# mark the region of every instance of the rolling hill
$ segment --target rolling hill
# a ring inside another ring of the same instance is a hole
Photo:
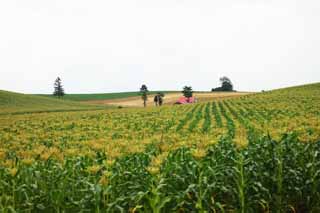
[[[108,93],[102,93],[82,94],[66,94],[64,97],[64,99],[74,101],[94,101],[107,100],[120,99],[127,98],[136,97],[140,96],[140,92],[136,91],[132,92],[128,92]],[[165,93],[173,93],[177,91],[150,91],[149,94],[151,95],[156,94],[160,92]],[[49,98],[53,98],[53,96],[51,95],[38,94],[38,96],[48,97]]]
[[[86,110],[103,109],[106,107],[89,104],[87,104],[54,98],[50,98],[33,95],[29,95],[0,90],[0,114],[9,114],[7,113],[15,114],[32,112],[67,111]]]

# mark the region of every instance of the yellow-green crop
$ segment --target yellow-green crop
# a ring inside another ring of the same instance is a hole
[[[320,211],[320,84],[308,85],[230,99],[182,106],[167,106],[159,108],[137,109],[117,109],[77,112],[57,112],[14,115],[4,114],[0,115],[0,212],[128,212],[316,212]]]

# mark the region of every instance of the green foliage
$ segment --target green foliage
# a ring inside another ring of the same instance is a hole
[[[56,96],[60,98],[64,96],[65,94],[62,84],[61,79],[58,77],[55,81],[54,86],[54,90],[53,95]]]
[[[155,101],[156,106],[162,106],[163,102],[163,97],[165,97],[165,94],[163,92],[159,92],[154,98],[154,103]]]
[[[184,97],[189,98],[191,98],[193,95],[193,91],[191,86],[185,86],[183,89],[182,94],[183,92]]]
[[[197,212],[220,211],[227,212],[231,211],[246,212],[286,212],[293,208],[297,212],[318,212],[320,208],[320,162],[320,156],[318,151],[320,147],[320,142],[309,144],[300,143],[294,135],[285,135],[280,142],[276,142],[266,137],[252,141],[245,149],[238,149],[227,139],[222,139],[218,144],[211,147],[203,159],[195,159],[192,155],[190,149],[183,148],[170,152],[168,158],[163,162],[160,173],[155,175],[149,174],[146,168],[154,154],[150,152],[145,154],[133,154],[119,159],[110,169],[110,176],[107,185],[101,185],[100,179],[107,168],[103,167],[96,175],[85,172],[85,168],[93,163],[92,159],[82,158],[70,158],[62,165],[54,161],[40,162],[31,166],[19,168],[19,172],[13,177],[3,169],[0,170],[0,208],[1,212],[20,211],[44,211],[48,212],[71,211],[121,211],[126,212],[133,209],[142,211],[159,212],[180,211]]]
[[[148,91],[149,93],[147,86],[146,85],[142,85],[140,89],[141,96],[143,101],[144,107],[146,107],[146,102],[148,99]]]
[[[221,77],[220,79],[221,85],[221,87],[214,88],[213,87],[212,92],[217,91],[233,91],[233,85],[230,79],[229,78],[224,76],[225,77]]]
[[[191,105],[144,109],[130,109],[81,112],[47,113],[27,115],[0,115],[0,212],[168,212],[320,212],[320,148],[319,109],[320,99],[319,94],[320,84],[315,84],[238,98]]]

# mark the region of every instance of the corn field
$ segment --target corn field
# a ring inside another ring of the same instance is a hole
[[[306,86],[292,88],[241,97],[182,106],[167,106],[159,108],[141,109],[117,109],[101,111],[46,113],[18,115],[0,115],[0,212],[168,212],[239,212],[243,213],[258,212],[320,212],[320,83]]]

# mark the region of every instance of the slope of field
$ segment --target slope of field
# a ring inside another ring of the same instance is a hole
[[[69,101],[57,99],[36,96],[32,95],[28,95],[0,90],[0,114],[13,113],[39,112],[54,111],[80,110],[87,110],[100,109],[104,107],[98,106]]]
[[[95,100],[87,101],[87,103],[97,104],[112,105],[127,107],[143,107],[143,101],[142,101],[140,96],[135,96],[133,97],[121,98],[102,100]],[[216,99],[237,97],[247,95],[253,93],[245,92],[195,92],[194,95],[200,103],[201,102],[208,101]],[[181,96],[182,98],[182,93],[180,92],[172,92],[168,93],[165,93],[164,101],[164,105],[171,105],[175,103]],[[150,93],[148,96],[147,106],[154,106],[153,97],[154,99],[154,94]]]
[[[180,106],[165,106],[157,108],[132,108],[85,112],[65,112],[0,116],[0,211],[7,212],[14,210],[18,212],[320,212],[320,84],[308,85],[251,95]]]
[[[91,101],[108,100],[119,99],[123,99],[127,98],[140,96],[140,93],[138,92],[121,92],[117,93],[107,93],[87,94],[66,94],[64,97],[64,99],[68,100],[77,101]],[[156,94],[161,91],[150,91],[150,94]],[[42,96],[51,98],[54,96],[50,95],[39,95]],[[167,93],[171,93],[175,91],[162,91],[160,92]]]

